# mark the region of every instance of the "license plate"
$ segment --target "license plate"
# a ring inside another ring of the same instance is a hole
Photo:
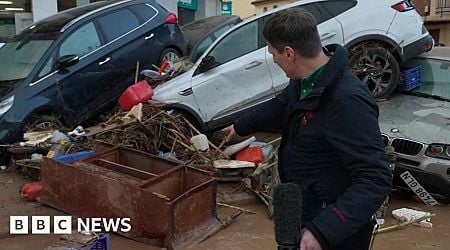
[[[402,179],[415,194],[426,204],[432,206],[437,206],[441,204],[435,200],[422,186],[411,174],[409,171],[404,171],[400,176]]]

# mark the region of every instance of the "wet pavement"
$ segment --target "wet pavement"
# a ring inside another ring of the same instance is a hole
[[[211,250],[240,250],[272,250],[276,248],[272,221],[268,219],[265,205],[251,195],[243,193],[234,197],[239,197],[239,202],[232,204],[255,211],[258,214],[243,214],[232,224],[225,229],[198,245],[186,249]],[[411,250],[432,248],[438,250],[450,249],[450,210],[448,206],[430,208],[416,201],[403,199],[393,193],[390,200],[386,224],[383,226],[389,226],[397,221],[390,216],[390,210],[398,208],[407,207],[437,213],[432,219],[433,228],[429,229],[412,226],[404,229],[377,235],[375,241],[373,249],[380,250],[403,249]],[[28,250],[43,249],[60,238],[56,235],[39,235],[13,236],[9,235],[9,215],[61,215],[61,212],[37,203],[27,202],[21,199],[19,193],[20,187],[27,181],[17,173],[0,173],[0,250],[21,249]],[[112,235],[112,249],[127,249],[145,250],[160,249],[128,239],[118,235]],[[223,218],[234,211],[229,208],[219,208],[219,217]]]

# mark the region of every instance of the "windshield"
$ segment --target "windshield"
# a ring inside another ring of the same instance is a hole
[[[439,97],[443,99],[450,100],[450,58],[446,59],[426,58],[415,58],[407,65],[412,66],[416,66],[420,65],[422,67],[421,80],[421,85],[417,88],[412,91],[412,93],[420,94],[424,94],[430,96]]]
[[[35,66],[41,59],[43,55],[53,42],[53,40],[21,40],[15,41],[8,42],[0,48],[0,81],[6,81],[22,79],[26,78],[30,73]]]

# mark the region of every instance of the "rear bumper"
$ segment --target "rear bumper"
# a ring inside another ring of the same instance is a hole
[[[414,178],[431,194],[440,200],[450,201],[450,182],[442,176],[431,172],[425,171],[412,167],[402,164],[396,163],[394,173],[394,183],[393,181],[394,186],[399,188],[411,190],[399,176],[405,171],[409,171]]]
[[[403,52],[401,56],[401,60],[402,62],[406,62],[411,59],[420,54],[431,50],[434,44],[433,37],[432,39],[431,35],[427,35],[421,39],[408,45],[404,47],[403,48]]]

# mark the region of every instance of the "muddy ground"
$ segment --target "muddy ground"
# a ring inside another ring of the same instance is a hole
[[[232,224],[224,230],[200,244],[189,248],[190,249],[207,250],[211,249],[218,250],[255,250],[272,250],[276,248],[272,221],[268,219],[265,206],[251,194],[241,193],[235,196],[238,201],[235,205],[256,211],[256,215],[243,214]],[[439,250],[450,249],[450,211],[449,206],[429,208],[419,202],[411,200],[406,200],[394,193],[391,197],[389,205],[389,210],[385,227],[396,222],[390,215],[390,210],[403,207],[409,207],[433,212],[437,214],[432,219],[433,229],[422,228],[411,226],[405,229],[378,235],[375,239],[374,250],[406,249],[410,250],[421,249],[431,249]],[[0,173],[0,250],[22,249],[27,250],[43,249],[60,238],[56,235],[41,235],[13,236],[9,235],[9,215],[61,215],[61,212],[35,202],[27,202],[21,199],[19,193],[20,187],[28,181],[17,173]],[[158,248],[136,242],[118,235],[112,235],[112,249],[124,249],[149,250]],[[230,208],[219,208],[219,217],[231,213]]]

